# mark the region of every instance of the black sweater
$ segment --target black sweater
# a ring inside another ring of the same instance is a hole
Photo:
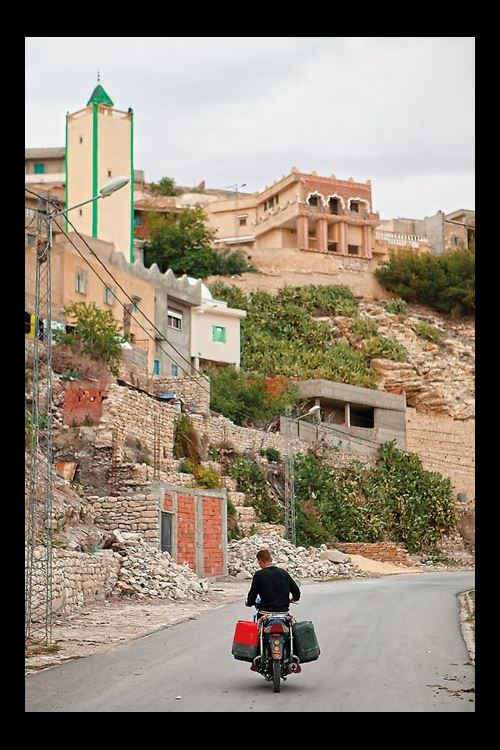
[[[280,568],[274,565],[271,565],[258,571],[254,574],[250,590],[247,597],[246,606],[254,606],[258,594],[261,598],[261,603],[258,605],[259,611],[270,612],[289,612],[290,592],[294,600],[298,601],[300,597],[300,590],[295,582],[286,570]]]

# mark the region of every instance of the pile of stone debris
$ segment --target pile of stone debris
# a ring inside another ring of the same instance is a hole
[[[288,541],[276,535],[263,536],[255,535],[231,542],[228,546],[228,573],[241,579],[250,578],[257,569],[256,554],[259,549],[269,549],[273,556],[274,563],[286,569],[291,575],[299,580],[307,579],[322,580],[339,577],[346,578],[358,577],[365,575],[359,568],[351,563],[349,556],[337,550],[328,549],[324,544],[317,548],[296,547]]]
[[[208,580],[199,578],[187,565],[179,565],[173,562],[169,553],[160,551],[140,538],[138,534],[122,532],[115,530],[112,535],[110,545],[113,550],[120,553],[124,557],[115,591],[119,593],[141,599],[148,597],[171,600],[194,599],[203,599],[207,597],[208,589]]]

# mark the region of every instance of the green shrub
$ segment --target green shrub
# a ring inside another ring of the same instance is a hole
[[[175,458],[189,458],[194,465],[200,463],[199,442],[198,435],[188,414],[182,414],[176,421],[174,429],[173,454]]]
[[[362,345],[362,354],[369,359],[378,358],[384,358],[399,362],[406,362],[408,359],[408,353],[406,349],[403,345],[391,338],[382,336],[374,336],[364,341]]]
[[[228,473],[237,480],[237,490],[245,493],[250,500],[260,520],[264,522],[277,523],[282,519],[282,512],[268,492],[266,480],[264,475],[257,463],[248,457],[235,456],[228,466]]]
[[[263,427],[283,412],[286,406],[294,403],[295,397],[293,390],[289,388],[283,393],[277,396],[269,392],[262,377],[258,376],[251,376],[231,366],[210,373],[211,389],[210,407],[215,411],[222,414],[238,425]]]
[[[421,321],[416,324],[414,329],[416,334],[421,337],[427,340],[436,344],[441,344],[442,338],[442,333],[436,328],[429,323],[425,321]]]
[[[404,315],[407,311],[407,304],[405,300],[400,298],[390,300],[384,304],[384,309],[388,312],[394,314],[402,314]]]
[[[262,291],[254,292],[247,297],[238,289],[217,282],[211,286],[212,295],[247,311],[247,317],[241,321],[241,369],[257,376],[279,377],[324,378],[367,387],[377,387],[374,375],[364,357],[345,342],[337,341],[338,334],[329,324],[314,319],[313,315],[356,315],[358,303],[347,286],[324,286],[284,287],[274,296]]]
[[[379,446],[377,465],[371,469],[355,464],[349,469],[340,471],[335,469],[319,456],[300,454],[296,456],[295,479],[297,537],[301,544],[320,543],[328,539],[343,542],[372,542],[388,540],[404,543],[410,552],[434,549],[439,539],[453,530],[458,523],[458,513],[450,480],[434,472],[425,471],[417,455],[400,452],[392,442]]]
[[[352,320],[349,327],[350,332],[361,338],[369,338],[377,335],[378,331],[377,324],[369,318],[365,317],[355,316]]]
[[[209,469],[202,466],[194,466],[194,474],[198,488],[215,489],[220,487],[220,476],[215,470]]]
[[[194,473],[193,469],[193,465],[189,459],[184,459],[180,462],[179,467],[179,472],[182,473],[192,474]]]
[[[118,376],[121,357],[121,342],[123,338],[120,328],[110,310],[101,310],[94,303],[76,302],[64,308],[68,323],[73,327],[72,332],[54,331],[54,341],[64,346],[78,346],[83,354],[98,362],[103,363],[113,375]]]
[[[281,454],[277,449],[270,447],[271,448],[262,449],[260,452],[262,456],[266,457],[269,461],[277,463],[281,463]]]
[[[384,288],[399,295],[408,302],[418,302],[429,306],[443,313],[459,316],[473,315],[475,311],[475,254],[469,250],[456,250],[437,255],[426,254],[418,256],[409,251],[403,251],[392,255],[390,260],[376,269],[375,275]]]

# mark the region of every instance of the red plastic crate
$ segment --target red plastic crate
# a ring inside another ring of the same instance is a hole
[[[236,625],[233,641],[235,643],[251,646],[258,646],[259,640],[258,626],[256,622],[250,621],[238,621]]]

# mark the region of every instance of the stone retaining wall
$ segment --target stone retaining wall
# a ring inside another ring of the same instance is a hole
[[[401,564],[406,566],[411,567],[413,564],[405,548],[393,542],[381,542],[379,543],[335,543],[335,547],[346,554],[359,555],[375,560],[397,564]]]

